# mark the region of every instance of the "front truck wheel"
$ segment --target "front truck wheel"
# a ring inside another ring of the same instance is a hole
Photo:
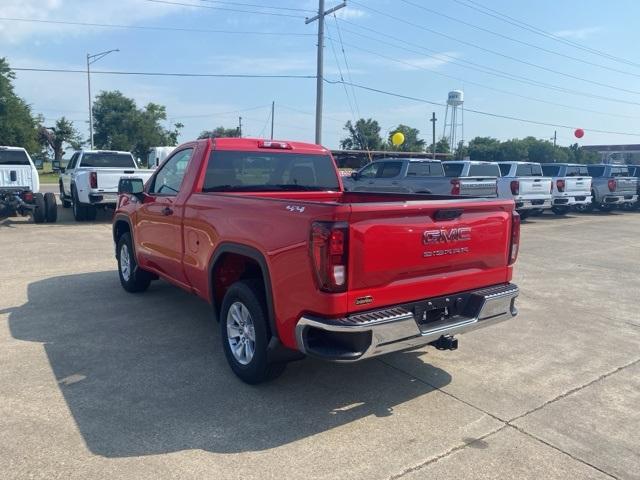
[[[49,223],[55,223],[57,220],[57,204],[56,199],[54,193],[48,192],[44,194],[45,211],[46,221]]]
[[[570,207],[566,206],[553,206],[552,209],[553,213],[560,216],[565,215],[570,211]]]
[[[117,257],[119,277],[122,286],[127,292],[134,293],[146,291],[152,279],[152,275],[138,266],[136,261],[132,243],[131,234],[125,233],[118,239],[117,252]]]
[[[35,207],[33,211],[33,217],[34,223],[38,224],[43,223],[46,219],[46,208],[44,196],[40,193],[36,193],[33,195],[34,205]]]
[[[235,283],[229,288],[223,299],[220,316],[221,337],[226,358],[232,370],[240,379],[249,384],[257,384],[274,379],[282,374],[286,366],[283,362],[269,362],[267,349],[271,335],[268,327],[266,303],[263,291],[263,285],[257,280],[243,280]]]

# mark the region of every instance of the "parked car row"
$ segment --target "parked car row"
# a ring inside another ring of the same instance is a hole
[[[596,208],[606,212],[619,206],[627,209],[638,208],[640,166],[612,165],[586,165],[565,163],[503,162],[488,162],[468,160],[441,162],[437,160],[389,158],[372,162],[344,179],[345,188],[350,191],[424,193],[513,199],[517,210],[522,217],[539,214],[549,209],[558,215],[564,215],[573,209],[579,211],[589,211]]]

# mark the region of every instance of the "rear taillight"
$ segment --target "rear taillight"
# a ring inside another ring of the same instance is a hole
[[[34,197],[32,192],[23,192],[21,196],[23,201],[28,202],[28,203],[32,202]]]
[[[345,223],[315,222],[311,226],[310,247],[310,254],[319,287],[322,291],[331,292],[342,292],[346,290],[347,284],[348,228]]]
[[[98,188],[97,176],[97,172],[90,172],[89,176],[90,184],[90,188],[96,189],[97,188]]]
[[[615,179],[612,179],[608,180],[608,187],[611,192],[615,192],[617,187],[617,182]]]
[[[518,195],[519,193],[519,182],[518,180],[514,180],[510,182],[510,188],[513,195]]]
[[[514,264],[517,259],[519,251],[521,219],[519,214],[514,210],[512,213],[512,219],[511,240],[510,244],[509,265]]]
[[[558,192],[564,192],[566,184],[565,185],[565,180],[560,179],[556,181],[556,184]]]
[[[456,179],[452,179],[450,182],[452,187],[451,188],[451,195],[460,195],[461,188],[460,187],[460,180]]]

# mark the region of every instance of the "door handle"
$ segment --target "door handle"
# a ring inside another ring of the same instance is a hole
[[[167,216],[171,215],[173,214],[173,210],[169,207],[164,207],[161,211],[162,215]]]

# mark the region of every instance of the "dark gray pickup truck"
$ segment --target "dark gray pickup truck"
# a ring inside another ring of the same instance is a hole
[[[624,165],[609,164],[587,165],[588,172],[592,179],[592,208],[597,208],[603,211],[611,211],[617,206],[622,206],[626,204],[635,204],[638,200],[638,179],[631,176],[628,166]]]

